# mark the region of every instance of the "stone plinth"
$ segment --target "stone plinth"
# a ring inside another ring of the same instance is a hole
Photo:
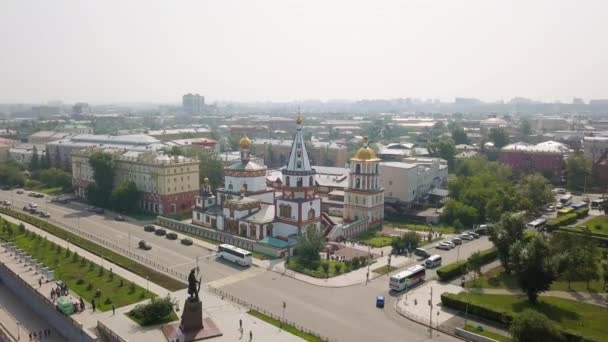
[[[167,340],[171,342],[175,341],[184,342],[197,341],[222,336],[221,332],[215,324],[210,318],[203,319],[202,314],[202,302],[189,299],[187,299],[185,303],[180,323],[168,324],[162,326],[162,330]]]

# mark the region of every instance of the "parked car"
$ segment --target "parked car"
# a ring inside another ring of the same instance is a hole
[[[2,190],[9,190],[12,188],[8,185],[4,185],[3,187],[2,185]]]
[[[144,240],[141,240],[138,245],[140,246],[138,247],[144,250],[149,250],[153,247],[146,241]]]
[[[461,245],[462,243],[462,239],[461,239],[457,237],[455,238],[454,238],[450,241],[456,245]]]
[[[45,218],[50,218],[50,214],[49,213],[44,211],[41,211],[38,213],[40,217]]]
[[[44,198],[44,195],[40,193],[35,193],[34,196],[36,198]]]
[[[166,230],[161,228],[160,228],[155,231],[155,234],[159,236],[163,236],[166,235]]]
[[[188,238],[184,238],[182,239],[181,240],[181,244],[186,245],[188,246],[193,244],[193,243],[192,239]]]
[[[487,232],[489,227],[487,224],[483,224],[473,230],[476,233],[480,235],[484,235],[488,233]]]
[[[27,194],[29,195],[27,196],[31,197],[35,197],[36,193],[32,192],[31,192]]]
[[[114,219],[117,221],[126,221],[126,218],[125,217],[121,215],[116,215]]]
[[[450,245],[446,244],[442,242],[443,243],[441,243],[437,245],[436,246],[437,249],[448,250],[452,249],[451,248]]]
[[[590,202],[590,198],[588,197],[583,197],[582,201],[586,203],[589,203]]]
[[[462,234],[458,237],[461,238],[462,240],[466,240],[469,241],[474,240],[474,237],[468,234]]]
[[[26,206],[23,207],[22,210],[27,212],[30,211],[30,207],[26,205]]]
[[[566,194],[566,190],[562,188],[558,188],[557,190],[556,188],[556,192],[559,194]]]
[[[166,234],[166,238],[170,240],[175,240],[179,237],[178,236],[177,234],[173,232],[170,232]]]
[[[2,205],[9,206],[12,204],[11,201],[7,200],[4,200],[2,203],[4,204]]]
[[[385,299],[384,296],[377,296],[376,299],[376,307],[379,308],[384,308],[385,303]]]
[[[480,235],[472,231],[467,231],[466,233],[469,235],[473,236],[476,240],[477,239],[481,236]]]
[[[563,205],[560,203],[559,202],[556,206],[556,209],[560,210],[558,209],[563,209]]]
[[[421,257],[422,257],[426,258],[430,256],[429,252],[426,249],[422,248],[416,248],[414,252],[414,255]]]
[[[555,207],[553,205],[549,205],[546,210],[548,212],[553,212],[555,211]]]
[[[449,245],[451,249],[456,247],[456,244],[449,240],[444,241],[442,242]]]
[[[93,213],[94,212],[98,214],[104,214],[105,212],[106,211],[102,208],[98,208],[94,207],[93,209]]]
[[[154,225],[145,225],[144,227],[144,231],[149,232],[155,232],[156,228]]]
[[[24,190],[20,189],[19,189],[15,192],[18,194],[23,194],[24,192]]]
[[[571,194],[577,196],[583,195],[582,194],[582,192],[578,191],[572,191]]]

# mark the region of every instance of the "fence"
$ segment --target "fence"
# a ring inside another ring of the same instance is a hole
[[[303,332],[314,336],[325,342],[337,342],[337,339],[331,339],[327,337],[322,335],[315,331],[302,326],[297,323],[287,320],[282,317],[267,310],[258,306],[252,304],[238,297],[232,295],[220,289],[215,287],[209,286],[208,288],[210,292],[214,293],[224,298],[243,306],[251,310],[257,311],[265,315],[286,325],[290,325]]]
[[[11,333],[2,323],[1,321],[0,324],[0,342],[14,342],[19,340],[14,336]]]
[[[97,321],[97,331],[105,337],[105,339],[111,342],[126,342],[128,341],[122,338],[102,323],[99,321]]]
[[[142,256],[122,247],[117,245],[114,243],[79,229],[69,226],[64,223],[47,217],[46,221],[65,230],[69,231],[69,232],[96,243],[112,250],[129,258],[152,267],[164,273],[183,281],[187,281],[187,274],[179,272],[163,265],[161,263]],[[26,213],[22,213],[39,219],[43,219]],[[15,207],[11,207],[11,210],[17,211]]]

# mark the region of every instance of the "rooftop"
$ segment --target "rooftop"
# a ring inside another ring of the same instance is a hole
[[[502,148],[503,151],[521,151],[541,153],[566,153],[571,150],[565,145],[561,143],[553,141],[547,141],[534,145],[532,145],[524,142],[520,142],[508,145]]]

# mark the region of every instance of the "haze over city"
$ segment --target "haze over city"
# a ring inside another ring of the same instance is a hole
[[[112,102],[174,102],[183,94],[194,90],[204,94],[211,101],[275,101],[342,98],[346,99],[416,97],[450,100],[460,96],[492,101],[520,96],[545,101],[569,101],[573,98],[608,98],[608,64],[606,60],[608,23],[605,19],[608,5],[605,1],[525,0],[506,1],[471,0],[467,1],[415,0],[373,2],[365,1],[102,1],[8,1],[0,3],[0,39],[3,53],[0,57],[0,102],[88,101],[93,104]]]

